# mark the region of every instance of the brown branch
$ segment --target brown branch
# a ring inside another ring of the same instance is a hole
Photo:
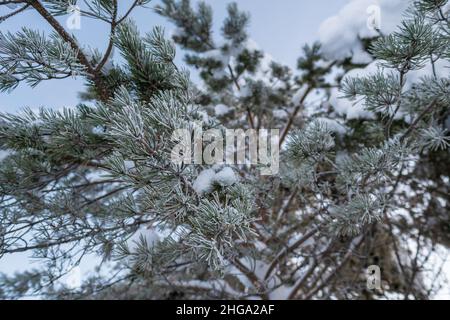
[[[266,280],[270,277],[274,270],[284,259],[287,255],[296,249],[313,236],[319,231],[318,227],[315,227],[315,228],[311,230],[304,235],[293,244],[290,246],[281,251],[272,262],[267,271],[264,278]]]
[[[3,22],[9,18],[10,18],[22,12],[28,8],[31,5],[27,4],[22,7],[8,14],[1,17],[0,18],[0,23]]]
[[[116,20],[117,20],[117,16],[118,8],[117,0],[113,0],[113,10],[112,19],[110,23],[111,27],[110,28],[110,38],[108,46],[106,51],[102,59],[95,69],[96,72],[101,72],[102,69],[107,62],[110,57],[111,54],[114,46],[114,39],[116,28],[118,24]]]
[[[290,300],[295,298],[298,292],[303,286],[307,280],[312,274],[316,268],[318,264],[317,260],[315,260],[311,266],[310,266],[306,272],[295,284],[293,289],[289,295],[288,298]]]
[[[287,136],[288,132],[289,132],[298,113],[302,107],[304,102],[306,99],[308,95],[312,90],[313,89],[309,84],[305,92],[301,98],[298,104],[290,116],[285,128],[282,132],[279,142],[280,147],[281,146]]]
[[[342,269],[352,256],[353,255],[353,251],[359,247],[362,244],[365,237],[361,235],[361,238],[357,240],[356,239],[356,243],[352,241],[349,248],[338,266],[327,276],[325,280],[323,280],[321,284],[309,292],[303,299],[308,300],[325,287],[335,276],[339,274],[340,270]]]
[[[139,4],[140,0],[135,0],[134,2],[127,11],[124,16],[120,18],[117,22],[117,24],[119,24],[123,22],[129,15],[135,7]]]
[[[296,186],[289,197],[289,198],[286,204],[280,210],[277,219],[277,221],[280,221],[283,215],[287,213],[291,206],[298,193],[300,187]]]
[[[26,246],[13,249],[6,249],[0,251],[0,258],[4,254],[8,254],[21,252],[25,252],[30,250],[50,248],[56,246],[63,244],[67,244],[73,242],[80,241],[88,237],[93,236],[102,232],[107,232],[114,231],[120,229],[125,229],[130,228],[144,224],[150,222],[149,220],[138,220],[128,225],[121,225],[114,227],[102,229],[93,230],[89,232],[75,237],[57,240],[58,241],[52,241],[41,243],[31,246]]]
[[[400,109],[402,100],[401,97],[405,81],[405,77],[406,71],[404,67],[400,72],[400,80],[399,78],[400,88],[396,99],[397,101],[397,105],[386,126],[385,131],[385,138],[389,140],[391,133],[391,128],[394,121],[396,115]]]
[[[308,86],[307,90],[305,92],[301,98],[298,104],[291,115],[285,128],[282,133],[282,135],[280,139],[279,144],[281,146],[288,134],[297,114],[300,110],[303,105],[303,104],[309,93],[313,90],[313,86],[311,84],[307,84]],[[326,69],[325,72],[329,72],[337,63],[337,61],[333,61]]]
[[[404,141],[414,130],[417,125],[433,108],[436,104],[436,99],[435,99],[424,109],[414,121],[405,133],[401,136],[400,141]]]
[[[256,288],[260,285],[260,282],[257,276],[252,272],[243,264],[237,259],[235,259],[232,263],[238,270],[244,274],[247,279],[249,279]],[[263,293],[260,294],[260,295],[263,300],[268,300],[268,298],[267,294]]]
[[[241,88],[238,82],[238,78],[236,77],[230,64],[228,64],[227,67],[229,71],[231,79],[238,90],[239,92],[241,89]],[[249,124],[252,130],[253,128],[254,130],[255,126],[252,113],[249,107],[246,107],[246,110],[249,123]]]

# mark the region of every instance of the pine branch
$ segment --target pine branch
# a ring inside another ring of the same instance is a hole
[[[38,0],[27,0],[28,4],[32,6],[54,29],[64,40],[69,43],[74,50],[76,50],[78,59],[80,63],[84,66],[95,84],[97,90],[98,90],[101,101],[107,101],[111,95],[107,87],[102,78],[102,75],[100,71],[96,71],[91,65],[88,59],[79,46],[75,39],[68,33],[65,30],[59,23],[44,7]]]

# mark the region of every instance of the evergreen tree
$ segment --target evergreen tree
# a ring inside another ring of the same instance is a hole
[[[88,0],[79,11],[82,16],[102,21],[110,27],[109,44],[105,52],[88,51],[56,20],[78,2],[73,0],[21,0],[0,2],[10,10],[0,21],[18,17],[25,10],[35,10],[55,31],[50,35],[25,27],[17,33],[0,32],[0,90],[12,93],[22,81],[33,87],[43,81],[77,76],[85,79],[84,101],[74,109],[47,109],[0,115],[0,148],[6,155],[0,164],[0,257],[27,251],[42,262],[42,267],[11,276],[0,275],[0,298],[16,298],[37,295],[44,298],[227,299],[322,299],[431,298],[443,284],[441,268],[430,268],[440,249],[449,247],[449,174],[450,80],[446,63],[450,63],[450,14],[448,0],[415,0],[395,33],[360,40],[374,60],[375,71],[355,77],[342,74],[366,66],[347,59],[331,60],[324,55],[320,43],[305,46],[296,71],[273,61],[251,41],[247,32],[250,17],[231,2],[218,40],[212,34],[213,16],[211,7],[202,1],[195,7],[187,0],[164,0],[154,9],[177,27],[171,42],[159,26],[143,36],[131,18],[134,8],[148,5],[150,1],[138,0],[124,10],[117,0]],[[271,176],[261,175],[258,167],[245,165],[174,164],[171,157],[177,142],[172,135],[178,128],[194,132],[200,122],[205,130],[280,128],[280,174]],[[90,254],[100,257],[98,275],[87,278],[77,289],[67,286],[60,280]],[[341,99],[357,103],[369,117],[352,119],[339,113],[330,93],[335,86],[340,87]],[[200,84],[191,83],[188,72],[174,64],[177,44],[185,53],[185,63],[200,76]],[[366,288],[367,269],[371,264],[381,266],[381,289]],[[110,61],[113,49],[120,51],[121,59]],[[412,81],[419,70],[423,73],[419,80]]]

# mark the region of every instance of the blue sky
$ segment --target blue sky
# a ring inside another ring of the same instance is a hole
[[[267,0],[238,0],[240,9],[251,12],[251,22],[249,32],[252,39],[256,41],[263,50],[273,56],[275,60],[288,65],[294,68],[303,44],[312,42],[317,39],[317,31],[321,22],[338,11],[349,0],[283,0],[279,1]],[[0,92],[0,112],[14,112],[25,107],[36,108],[41,106],[56,108],[76,105],[78,101],[77,95],[82,89],[82,81],[74,79],[68,79],[43,82],[33,89],[29,88],[26,84],[22,84],[10,94]],[[81,29],[72,31],[82,44],[94,47],[103,50],[106,45],[108,27],[103,23],[99,23],[87,18],[81,18]],[[25,26],[47,32],[52,31],[45,21],[38,15],[30,10],[0,24],[0,30],[13,32]],[[149,9],[140,8],[135,11],[133,16],[142,32],[150,31],[155,25],[163,25],[167,33],[174,29],[173,25]],[[230,1],[218,0],[205,0],[214,8],[214,33],[218,37],[223,19],[226,15],[226,4]],[[120,0],[120,6],[124,11],[131,2],[130,0]],[[177,64],[182,65],[182,52],[177,53]],[[149,5],[152,9],[159,1],[154,0]],[[66,16],[58,19],[65,25]],[[6,9],[0,9],[0,15],[6,13]]]

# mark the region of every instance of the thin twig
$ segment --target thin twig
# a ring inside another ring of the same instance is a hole
[[[71,45],[72,49],[76,51],[77,57],[80,63],[85,67],[88,74],[89,74],[93,81],[102,101],[107,101],[110,96],[107,87],[102,78],[101,72],[95,70],[92,66],[88,59],[81,49],[77,42],[61,25],[45,8],[39,1],[35,0],[27,0],[27,3],[33,7],[54,29],[61,37],[65,41]]]

